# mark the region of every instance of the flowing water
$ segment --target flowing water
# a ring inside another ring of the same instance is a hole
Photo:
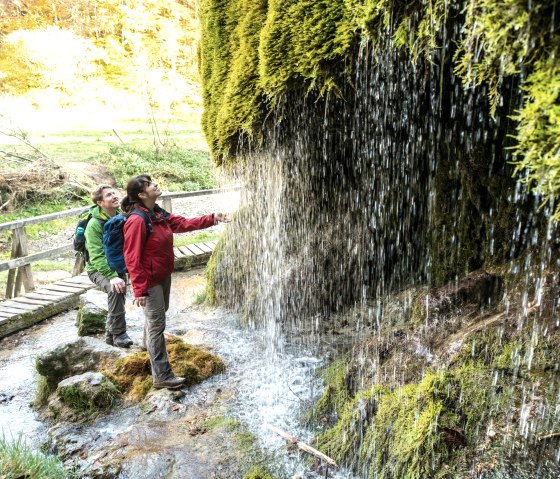
[[[321,341],[321,324],[328,323],[334,313],[358,311],[350,320],[355,344],[371,336],[402,334],[402,343],[413,342],[422,372],[443,362],[435,353],[443,331],[456,329],[461,345],[476,328],[462,330],[459,326],[492,310],[505,314],[499,335],[513,330],[532,339],[507,355],[507,359],[530,368],[537,345],[557,336],[559,297],[559,239],[557,226],[550,220],[553,205],[542,205],[513,172],[510,134],[516,129],[512,116],[523,104],[522,76],[500,82],[500,101],[495,115],[490,115],[489,92],[485,86],[466,86],[454,75],[452,61],[462,22],[461,5],[446,1],[447,18],[437,36],[439,48],[427,58],[411,58],[407,50],[395,47],[392,26],[375,43],[366,38],[356,47],[352,78],[337,76],[338,92],[321,95],[310,84],[292,85],[276,103],[262,127],[262,145],[239,141],[240,178],[245,187],[240,209],[223,243],[224,257],[217,269],[216,282],[219,300],[268,332],[272,354],[283,354],[298,330],[310,331],[301,344],[311,348]],[[539,438],[558,428],[560,403],[559,358],[556,350],[551,361],[544,400],[540,381],[519,376],[515,369],[510,385],[521,386],[522,401],[510,400],[510,422],[518,423],[518,432],[502,440],[507,449],[538,463],[529,448],[546,447]],[[434,302],[424,288],[425,315],[417,330],[391,330],[399,316],[411,317],[421,288],[436,287],[461,288],[463,279],[474,270],[497,278],[486,290],[466,292],[463,300],[477,302],[477,307],[456,318],[445,317],[445,304]],[[388,477],[387,472],[373,471],[356,449],[347,460],[366,477]],[[356,383],[369,383],[380,375],[380,359],[372,359],[373,368],[360,370]],[[412,377],[396,364],[391,387],[404,386]],[[393,295],[410,291],[398,315],[388,307]],[[542,459],[549,471],[559,471],[558,447],[550,446],[551,459]],[[382,340],[380,348],[370,347],[370,357],[385,357]],[[368,354],[355,353],[353,363],[367,360]],[[502,378],[504,373],[497,368],[493,375]],[[519,470],[510,477],[523,477]]]
[[[225,373],[187,391],[184,403],[205,410],[206,398],[212,396],[216,390],[228,390],[231,396],[224,414],[237,420],[259,439],[258,443],[281,471],[289,476],[316,477],[309,472],[309,462],[306,456],[296,452],[287,453],[284,439],[267,429],[267,425],[273,425],[306,442],[311,441],[315,432],[302,426],[301,415],[321,393],[324,386],[317,373],[318,368],[325,365],[325,360],[337,346],[329,343],[305,346],[295,338],[293,344],[285,343],[280,353],[266,331],[244,327],[238,315],[221,310],[192,308],[193,297],[205,284],[200,272],[186,274],[175,274],[171,298],[167,331],[182,335],[188,343],[211,346],[213,352],[223,358],[227,366]],[[77,337],[75,324],[76,310],[56,316],[27,330],[1,340],[0,371],[0,429],[8,440],[21,436],[36,449],[49,442],[47,436],[51,425],[40,421],[31,405],[37,383],[34,367],[35,357]],[[100,418],[88,426],[79,428],[77,443],[89,442],[89,450],[94,450],[132,428],[140,412],[135,405]],[[137,308],[129,306],[127,310],[128,332],[136,343],[142,335],[142,315]],[[332,477],[341,479],[354,477],[348,472],[339,469]],[[123,477],[145,477],[138,473],[132,473]]]

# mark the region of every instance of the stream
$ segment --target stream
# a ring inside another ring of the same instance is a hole
[[[174,274],[170,306],[166,331],[180,336],[188,343],[201,346],[220,356],[226,362],[226,372],[185,390],[186,395],[178,400],[184,406],[180,413],[168,416],[169,423],[192,416],[220,414],[238,421],[244,429],[255,435],[259,449],[274,463],[280,477],[325,477],[309,470],[310,457],[296,451],[287,452],[285,440],[266,428],[268,423],[311,445],[314,432],[301,425],[301,413],[323,392],[323,383],[316,373],[328,357],[330,345],[316,341],[285,340],[271,342],[266,332],[244,327],[239,316],[224,310],[194,305],[194,296],[204,288],[205,282],[202,269]],[[131,437],[142,412],[137,405],[119,408],[85,426],[59,425],[49,430],[51,426],[40,421],[31,405],[37,382],[34,363],[37,356],[77,337],[75,323],[76,309],[53,317],[33,327],[0,340],[0,429],[8,440],[22,435],[28,444],[38,448],[48,442],[49,435],[82,435],[81,439],[73,439],[75,451],[87,446],[90,456],[126,433]],[[161,474],[161,464],[148,473],[146,462],[137,458],[143,455],[136,450],[134,460],[128,459],[117,477],[185,477],[185,466],[190,470],[188,478],[228,477],[216,471],[193,466],[193,461],[180,454],[183,459],[174,458],[175,463],[187,463]],[[137,345],[142,333],[142,312],[127,302],[128,332]],[[149,463],[153,464],[159,453],[153,445],[145,447],[144,456],[151,456]],[[339,470],[328,477],[349,479],[353,477],[348,471]],[[166,415],[160,413],[156,420],[166,422]],[[162,458],[171,453],[162,447]],[[198,451],[203,456],[213,451]],[[213,448],[211,440],[207,447]]]

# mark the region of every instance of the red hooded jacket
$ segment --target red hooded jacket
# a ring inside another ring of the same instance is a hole
[[[152,221],[153,233],[146,239],[147,233],[144,219],[139,215],[130,215],[124,225],[124,257],[135,297],[148,296],[148,289],[163,282],[172,272],[174,267],[173,234],[197,230],[207,228],[215,224],[213,214],[195,218],[188,218],[172,214],[166,217],[159,211],[152,213],[146,209],[142,208],[148,215]]]

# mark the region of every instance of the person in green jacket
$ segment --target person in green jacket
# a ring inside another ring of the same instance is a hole
[[[126,284],[124,276],[120,275],[109,267],[104,251],[102,242],[103,226],[108,219],[120,213],[118,209],[120,199],[118,194],[111,185],[101,184],[92,192],[91,197],[94,205],[91,209],[92,216],[85,230],[85,245],[88,255],[86,266],[86,271],[91,281],[93,282],[108,294],[108,311],[105,332],[105,340],[107,344],[119,347],[127,348],[133,344],[126,331],[125,308],[125,302]]]

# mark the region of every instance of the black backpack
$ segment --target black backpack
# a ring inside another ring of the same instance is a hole
[[[75,252],[76,256],[82,256],[85,262],[89,262],[89,255],[85,245],[86,244],[85,235],[85,231],[88,223],[93,216],[92,211],[95,206],[93,206],[85,210],[80,213],[78,223],[77,223],[73,237],[73,248]],[[98,220],[103,228],[105,221],[98,219]]]

